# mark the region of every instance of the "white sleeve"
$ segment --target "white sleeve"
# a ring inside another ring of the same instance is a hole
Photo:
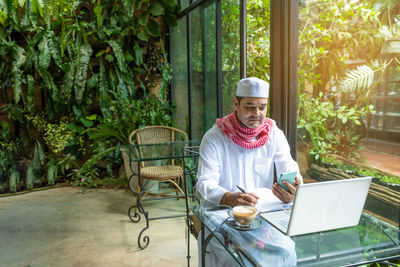
[[[276,173],[278,178],[282,174],[280,173],[291,172],[296,171],[298,175],[300,178],[300,182],[303,183],[303,180],[301,175],[299,169],[297,162],[293,159],[290,152],[290,148],[286,138],[284,134],[280,129],[276,129],[275,132],[275,146],[274,161],[276,168]]]
[[[203,204],[210,205],[219,205],[222,197],[227,192],[228,191],[219,185],[219,180],[221,176],[220,169],[221,160],[219,155],[220,149],[217,148],[218,145],[213,142],[211,142],[206,134],[203,139],[200,146],[200,156],[199,160],[197,178],[198,180],[196,184],[196,192],[198,196],[201,200]]]

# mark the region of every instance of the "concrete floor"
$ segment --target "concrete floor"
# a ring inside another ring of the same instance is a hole
[[[145,224],[143,219],[137,224],[131,222],[127,215],[127,210],[134,201],[133,195],[124,190],[104,189],[90,190],[83,193],[79,188],[63,187],[7,197],[0,198],[0,265],[9,267],[16,266],[102,266],[187,266],[186,255],[187,242],[185,238],[186,234],[186,229],[183,217],[177,218],[150,221],[150,228],[144,232],[150,237],[150,245],[144,250],[139,250],[137,242],[138,234]],[[172,200],[145,203],[151,217],[169,214],[179,214],[185,211],[184,200],[171,199]],[[197,266],[197,244],[195,239],[191,236],[191,266]]]

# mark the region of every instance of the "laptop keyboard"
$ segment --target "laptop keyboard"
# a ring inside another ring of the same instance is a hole
[[[285,219],[286,220],[282,220],[278,221],[278,224],[286,229],[288,228],[289,221]]]

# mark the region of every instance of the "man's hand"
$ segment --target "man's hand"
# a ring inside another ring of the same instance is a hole
[[[222,205],[227,205],[233,207],[240,205],[242,205],[255,206],[259,197],[253,193],[247,193],[247,194],[239,192],[234,193],[232,192],[226,192],[223,196],[220,203]]]
[[[286,203],[292,202],[294,199],[294,198],[296,191],[297,186],[300,184],[300,178],[297,176],[296,175],[295,181],[293,184],[293,185],[288,183],[287,181],[283,181],[283,183],[289,190],[289,192],[287,191],[279,185],[277,183],[273,184],[272,189],[273,194],[281,200]]]

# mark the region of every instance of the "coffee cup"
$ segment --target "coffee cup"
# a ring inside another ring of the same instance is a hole
[[[241,206],[235,206],[232,210],[232,214],[236,222],[240,225],[250,225],[256,217],[258,215],[258,211],[255,207],[243,205],[239,205]]]

